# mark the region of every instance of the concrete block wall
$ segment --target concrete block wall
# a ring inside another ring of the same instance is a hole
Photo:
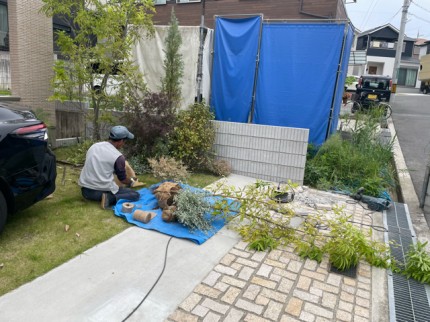
[[[47,101],[51,93],[51,81],[53,76],[53,72],[52,68],[54,63],[53,44],[53,32],[52,19],[39,12],[43,4],[41,0],[14,0],[8,2],[9,27],[10,43],[10,61],[11,87],[12,95],[20,98],[19,105],[28,106],[35,110],[43,108],[43,112],[47,117],[46,121],[50,127],[55,127],[55,108],[53,103]]]
[[[309,130],[305,129],[262,125],[218,121],[214,121],[216,128],[216,137],[214,147],[217,158],[229,161],[232,167],[232,172],[238,174],[264,180],[277,182],[290,180],[299,184],[303,184],[307,148],[308,142]]]

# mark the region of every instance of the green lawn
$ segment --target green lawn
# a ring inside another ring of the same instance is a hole
[[[40,276],[99,243],[108,239],[131,226],[124,220],[114,215],[112,211],[101,209],[99,203],[85,200],[81,195],[77,182],[81,168],[57,164],[57,188],[51,198],[43,200],[31,207],[9,218],[4,231],[0,236],[0,296]],[[203,187],[217,180],[215,176],[203,174],[193,174],[188,182],[191,186]],[[138,178],[148,186],[159,181],[150,175],[143,175]],[[69,228],[66,232],[66,224]]]

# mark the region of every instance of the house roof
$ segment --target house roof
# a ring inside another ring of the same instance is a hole
[[[358,35],[360,37],[370,34],[388,27],[398,34],[399,32],[399,30],[389,23],[387,23],[387,24],[370,29],[363,32]],[[411,38],[405,35],[404,38],[404,40],[409,41],[413,41],[417,40],[415,38]]]
[[[429,40],[421,38],[417,38],[415,42],[415,45],[418,46],[423,46],[429,44],[430,42]]]

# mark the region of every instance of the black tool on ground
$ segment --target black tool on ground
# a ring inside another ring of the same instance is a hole
[[[364,190],[364,188],[362,187],[358,189],[357,193],[349,195],[354,199],[360,201],[367,204],[369,209],[375,211],[381,211],[386,210],[391,206],[391,202],[390,201],[383,198],[379,198],[366,195],[363,194]]]
[[[278,202],[281,203],[288,203],[293,201],[294,199],[295,192],[291,185],[287,182],[279,182],[277,189],[275,190],[273,199]],[[281,188],[281,184],[285,184],[289,186],[289,189],[292,191],[283,191]]]

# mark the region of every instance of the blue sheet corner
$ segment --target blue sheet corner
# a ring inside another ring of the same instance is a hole
[[[189,228],[178,222],[173,222],[167,223],[162,220],[162,210],[158,207],[158,203],[156,197],[152,192],[161,182],[148,188],[139,189],[140,199],[134,202],[135,207],[132,213],[124,213],[121,211],[123,203],[128,202],[127,200],[119,200],[113,208],[115,215],[123,218],[128,222],[142,228],[157,231],[175,237],[189,240],[199,245],[203,243],[216,233],[225,225],[226,221],[224,218],[215,218],[212,223],[212,228],[210,231],[206,232],[199,230],[190,231]],[[141,222],[133,220],[133,214],[136,209],[155,212],[157,215],[149,223],[145,224]],[[204,190],[183,184],[181,184],[181,187],[197,191],[204,192]],[[208,196],[208,201],[212,204],[221,197]],[[231,203],[232,199],[229,199],[229,203]],[[205,216],[211,216],[213,215],[207,214]]]

